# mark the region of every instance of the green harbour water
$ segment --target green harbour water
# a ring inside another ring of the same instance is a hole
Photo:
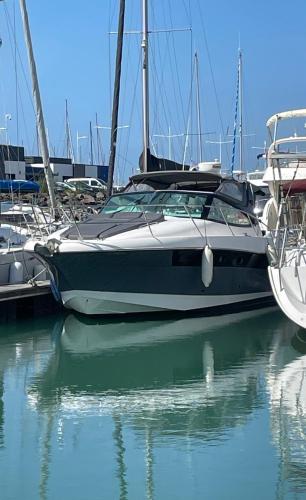
[[[277,308],[216,317],[116,319],[92,319],[70,313],[3,325],[0,329],[0,500],[65,500],[132,499],[183,500],[187,499],[238,500],[306,499],[306,333],[287,320]]]

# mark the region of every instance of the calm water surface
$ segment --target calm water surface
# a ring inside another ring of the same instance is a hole
[[[134,321],[90,319],[71,314],[0,326],[0,500],[70,499],[77,500],[114,499],[166,499],[225,499],[306,499],[306,333],[300,330],[276,309],[220,317]]]

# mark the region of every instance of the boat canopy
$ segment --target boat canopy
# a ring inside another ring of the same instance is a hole
[[[219,186],[223,180],[220,175],[206,172],[182,170],[176,170],[172,171],[160,171],[143,173],[132,176],[129,183],[124,190],[125,192],[129,191],[175,189],[198,190],[215,191]]]
[[[225,178],[220,175],[215,173],[196,171],[171,171],[149,172],[135,175],[131,177],[129,183],[124,190],[124,193],[139,191],[172,190],[197,191],[210,192],[216,192],[223,197],[228,198],[228,202],[238,207],[246,209],[253,206],[254,202],[253,195],[249,183],[245,181],[239,181],[232,178]]]
[[[267,127],[271,130],[272,126],[274,126],[277,121],[285,119],[306,117],[306,109],[298,109],[296,110],[292,110],[278,113],[269,118],[266,124]]]
[[[191,181],[196,182],[215,181],[220,183],[221,177],[219,174],[207,172],[183,170],[176,170],[172,171],[159,171],[143,173],[135,175],[130,178],[132,182],[137,183],[145,182],[149,179],[153,179],[157,182],[170,184],[173,183],[187,182]]]

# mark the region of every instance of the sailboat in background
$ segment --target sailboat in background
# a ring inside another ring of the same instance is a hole
[[[254,206],[254,214],[261,220],[265,204],[266,204],[269,199],[269,192],[267,184],[263,180],[264,170],[247,171],[244,160],[244,138],[254,134],[245,134],[243,128],[243,96],[242,75],[243,61],[241,48],[239,46],[238,53],[237,82],[234,121],[233,133],[232,150],[230,175],[238,179],[245,179],[250,183],[253,193],[255,201]],[[239,168],[235,170],[237,143],[237,138],[239,142]],[[262,226],[264,232],[266,228]]]
[[[239,46],[238,53],[238,59],[237,82],[236,94],[235,113],[234,119],[233,140],[232,147],[231,170],[231,174],[236,176],[237,178],[241,178],[245,176],[245,172],[243,167],[243,124],[242,95],[242,52]],[[237,136],[239,139],[239,170],[235,171],[236,145],[236,140]],[[237,132],[237,124],[239,118],[238,133]]]

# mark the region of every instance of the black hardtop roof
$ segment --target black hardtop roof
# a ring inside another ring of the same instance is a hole
[[[176,170],[174,171],[161,171],[142,173],[130,177],[130,181],[127,187],[127,192],[131,186],[144,184],[152,186],[154,190],[185,189],[189,191],[197,190],[215,192],[222,196],[237,207],[252,207],[254,203],[253,196],[247,181],[241,181],[228,177],[224,177],[219,174],[209,172]]]
[[[164,183],[168,184],[172,183],[191,182],[210,182],[214,181],[219,184],[222,180],[222,176],[218,174],[207,172],[196,171],[180,170],[175,170],[173,171],[163,171],[149,172],[137,174],[130,177],[131,182],[139,183],[144,182],[148,179],[153,180],[156,182]]]

